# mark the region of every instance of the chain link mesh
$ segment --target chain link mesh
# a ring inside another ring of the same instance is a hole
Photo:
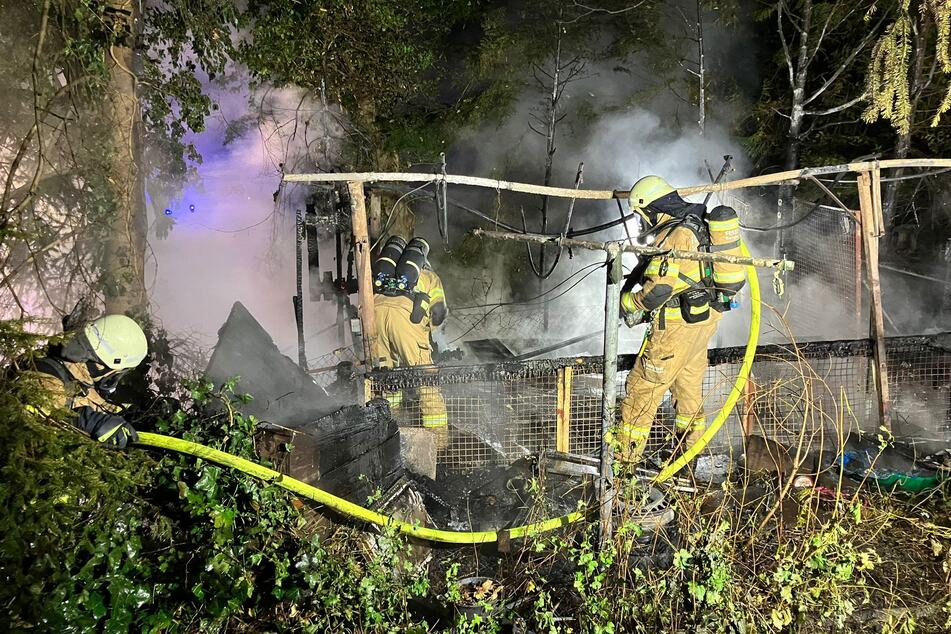
[[[567,451],[596,456],[600,448],[602,383],[600,358],[588,357],[455,368],[404,369],[373,372],[368,396],[378,398],[400,393],[403,401],[393,411],[400,425],[420,427],[418,388],[425,385],[438,386],[446,401],[450,427],[449,446],[439,452],[438,461],[451,471],[463,471],[483,466],[505,464],[543,450],[558,450],[559,424],[567,427]],[[790,346],[761,346],[756,355],[748,388],[706,452],[740,450],[745,435],[757,434],[787,445],[834,447],[838,439],[856,431],[875,432],[879,424],[870,340],[846,340]],[[887,345],[893,418],[896,436],[924,431],[951,439],[951,335],[891,338]],[[710,350],[710,364],[704,380],[705,407],[710,421],[728,399],[744,350],[738,347]],[[669,399],[660,405],[648,446],[648,454],[672,447],[673,407]],[[623,398],[626,372],[618,374],[618,399]],[[636,358],[626,354],[618,363],[627,371]],[[559,393],[568,395],[567,404],[559,414],[559,397]],[[571,368],[570,389],[564,384],[564,368]]]

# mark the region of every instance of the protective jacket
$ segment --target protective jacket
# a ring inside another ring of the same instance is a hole
[[[375,354],[382,367],[427,365],[432,363],[429,334],[444,322],[448,314],[442,282],[436,273],[429,269],[423,269],[411,295],[391,295],[375,294],[374,303],[377,320],[377,350]]]
[[[85,363],[75,362],[53,356],[47,356],[35,361],[33,369],[22,372],[22,376],[29,376],[50,394],[49,401],[38,406],[30,406],[29,410],[49,416],[58,410],[70,410],[76,414],[70,421],[77,428],[91,435],[94,439],[113,447],[124,448],[128,442],[136,440],[136,435],[132,426],[119,415],[121,408],[107,401],[99,391],[96,382]]]
[[[703,406],[702,385],[707,365],[707,345],[717,329],[722,314],[711,307],[713,296],[707,285],[713,274],[712,268],[700,262],[669,257],[653,257],[647,264],[640,279],[641,289],[637,291],[626,289],[622,294],[622,307],[628,312],[645,311],[653,314],[653,320],[644,346],[626,381],[626,395],[621,404],[620,458],[630,461],[637,460],[646,447],[657,409],[669,389],[676,409],[676,429],[682,442],[689,445],[703,433],[706,425]],[[684,202],[674,193],[652,204],[656,212],[657,246],[684,251],[700,251],[705,227],[702,217],[705,207]]]
[[[641,310],[654,314],[654,324],[658,330],[665,328],[667,324],[685,321],[690,324],[720,319],[720,312],[711,308],[713,297],[705,283],[712,279],[713,274],[712,267],[702,262],[659,256],[655,256],[649,260],[639,280],[628,280],[641,284],[641,289],[635,292],[626,288],[622,293],[622,307],[629,312]],[[706,228],[701,216],[705,208],[701,205],[684,203],[680,210],[668,208],[669,213],[658,213],[657,220],[659,228],[654,246],[666,249],[699,252]]]
[[[432,365],[432,347],[430,341],[430,333],[444,322],[448,313],[443,285],[437,274],[427,268],[422,270],[412,294],[391,296],[382,294],[375,295],[374,300],[377,330],[377,338],[373,345],[374,355],[380,366],[386,368]],[[448,441],[447,430],[448,418],[444,399],[436,386],[423,386],[418,389],[420,416],[424,427],[437,428],[437,444],[444,447]],[[402,405],[402,391],[385,395],[393,408]]]

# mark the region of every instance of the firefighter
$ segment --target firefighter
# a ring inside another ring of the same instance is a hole
[[[73,414],[70,423],[108,448],[122,449],[138,439],[135,430],[120,414],[121,408],[109,402],[106,397],[114,391],[123,375],[140,364],[148,352],[146,337],[140,326],[126,315],[114,314],[105,316],[88,323],[74,331],[61,346],[52,346],[45,356],[33,362],[33,367],[22,373],[32,377],[52,395],[51,399],[41,407],[27,406],[28,410],[48,417],[56,410],[69,410]]]
[[[675,408],[676,447],[690,447],[706,430],[702,386],[707,363],[707,345],[717,330],[722,311],[730,309],[730,298],[745,282],[744,269],[736,265],[718,266],[716,272],[711,264],[656,255],[634,271],[638,279],[628,279],[621,296],[622,311],[628,324],[650,321],[649,330],[638,358],[626,381],[626,394],[621,404],[621,421],[618,435],[620,460],[635,463],[644,452],[658,407],[669,389]],[[630,205],[645,223],[646,232],[655,236],[655,246],[686,251],[729,251],[739,248],[739,222],[732,208],[718,207],[707,216],[705,206],[684,201],[665,180],[657,176],[647,176],[637,181],[631,190]],[[726,237],[711,248],[711,233],[716,229],[718,237]]]
[[[374,299],[377,333],[373,354],[380,366],[385,368],[433,365],[430,334],[444,322],[448,314],[444,288],[439,277],[432,269],[427,260],[429,245],[421,238],[416,237],[407,244],[398,238],[390,238],[378,259],[378,291]],[[421,386],[418,390],[420,411],[423,427],[434,431],[438,448],[448,446],[448,421],[445,400],[436,386]],[[403,395],[401,391],[385,394],[392,408],[400,407]]]

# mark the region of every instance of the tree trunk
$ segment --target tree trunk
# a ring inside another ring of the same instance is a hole
[[[696,6],[697,20],[698,66],[699,94],[699,114],[698,119],[699,133],[702,137],[705,131],[706,107],[705,82],[705,58],[702,7],[701,0],[697,0]]]
[[[141,145],[141,115],[136,92],[136,56],[134,48],[138,4],[131,0],[109,0],[106,15],[112,20],[115,31],[122,34],[107,54],[106,62],[110,73],[110,89],[103,102],[103,117],[109,122],[112,133],[110,153],[110,180],[115,207],[105,240],[102,264],[102,282],[107,312],[145,315],[148,304],[144,271],[147,225],[145,216],[143,175],[138,167]]]
[[[914,47],[913,51],[914,59],[909,85],[910,106],[907,121],[907,129],[903,131],[896,131],[894,158],[899,159],[907,158],[911,147],[912,136],[915,124],[917,110],[924,87],[924,62],[927,54],[928,32],[928,23],[924,23],[915,13],[911,17],[914,28]],[[884,227],[892,226],[895,208],[900,181],[892,180],[886,183],[883,208],[884,222]],[[903,175],[905,169],[896,169],[891,176],[896,178]]]
[[[792,170],[798,168],[802,141],[801,137],[804,119],[805,88],[809,69],[809,36],[813,6],[811,0],[807,0],[802,3],[801,24],[799,34],[799,45],[795,61],[795,71],[793,79],[790,115],[790,122],[787,135],[788,141],[784,166],[784,170]],[[788,183],[779,187],[778,217],[781,224],[784,211],[793,209],[794,187]],[[782,231],[779,230],[776,239],[776,255],[781,257],[782,245]],[[778,28],[783,28],[781,22]]]

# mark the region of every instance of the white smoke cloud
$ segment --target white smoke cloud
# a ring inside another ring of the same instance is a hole
[[[217,332],[235,301],[241,301],[262,324],[282,350],[295,359],[297,339],[292,297],[295,293],[295,210],[304,208],[305,186],[288,186],[274,199],[281,182],[281,163],[288,172],[330,168],[339,159],[342,133],[340,110],[327,106],[297,90],[261,90],[251,94],[247,74],[239,70],[230,84],[242,87],[235,91],[211,84],[212,96],[220,106],[217,115],[209,119],[207,130],[190,138],[204,159],[184,191],[169,191],[166,183],[148,183],[151,204],[161,223],[167,208],[174,224],[166,239],[149,238],[152,251],[150,278],[152,310],[170,332],[188,335],[205,347],[214,345]],[[336,308],[328,302],[309,302],[305,266],[304,277],[305,336],[308,340],[308,356],[314,358],[342,345],[325,327],[336,320]],[[322,267],[332,268],[333,246],[321,244]]]

